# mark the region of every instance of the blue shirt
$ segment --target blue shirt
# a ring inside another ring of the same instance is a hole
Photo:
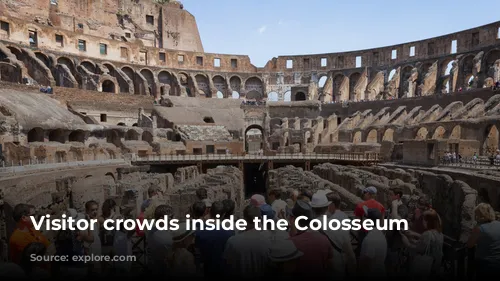
[[[195,246],[199,251],[201,256],[201,260],[204,266],[205,276],[221,276],[225,270],[225,262],[223,256],[226,244],[229,238],[235,235],[235,231],[223,230],[200,230],[196,231]]]

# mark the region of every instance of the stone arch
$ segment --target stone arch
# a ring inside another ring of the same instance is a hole
[[[461,59],[459,63],[459,69],[457,81],[458,82],[457,87],[459,88],[461,87],[465,89],[468,87],[470,78],[473,77],[474,59],[475,55],[473,54],[468,54]]]
[[[255,129],[259,131],[260,131],[261,138],[260,143],[260,148],[258,149],[263,149],[264,147],[264,130],[261,126],[256,124],[252,124],[246,128],[244,132],[245,146],[245,150],[246,152],[250,152],[249,141],[251,137],[250,138],[248,132]]]
[[[28,133],[27,139],[28,137],[28,142],[44,142],[44,131],[42,128],[38,127],[34,128],[32,128]]]
[[[142,68],[140,72],[141,74],[146,80],[149,86],[148,91],[150,95],[155,96],[155,90],[154,86],[155,84],[155,80],[153,72],[150,69],[146,68]]]
[[[250,91],[246,94],[246,98],[249,99],[261,100],[262,98],[262,94],[260,92],[256,91]]]
[[[65,137],[64,131],[61,129],[50,130],[48,137],[49,137],[49,141],[54,142],[64,143],[66,142]]]
[[[109,172],[105,174],[105,177],[111,177],[113,180],[114,182],[116,180],[114,174],[110,172]]]
[[[174,82],[175,80],[174,76],[169,72],[165,70],[161,70],[158,74],[158,80],[160,84],[162,84],[170,86],[170,87],[169,91],[166,91],[164,86],[161,87],[160,92],[161,95],[170,95],[175,96],[177,92],[177,89]]]
[[[195,80],[199,90],[201,90],[207,98],[212,97],[212,94],[211,94],[209,81],[207,75],[203,74],[198,74],[195,76]]]
[[[438,126],[434,131],[433,136],[432,134],[432,139],[443,139],[445,138],[446,130],[443,126]]]
[[[120,135],[117,130],[110,130],[106,131],[106,137],[107,143],[109,143],[113,144],[117,147],[119,147],[121,146],[121,142]]]
[[[84,143],[85,141],[85,132],[81,130],[75,130],[77,131],[72,131],[69,135],[69,142],[79,142]]]
[[[390,128],[386,129],[383,136],[382,141],[387,141],[394,142],[394,129]]]
[[[111,63],[109,62],[105,62],[101,64],[108,70],[108,74],[114,77],[116,76],[116,67]]]
[[[301,92],[297,92],[294,97],[294,101],[303,101],[307,100],[307,98],[305,93],[300,91]]]
[[[319,88],[323,88],[326,83],[327,79],[328,78],[326,74],[321,76],[320,77],[318,81],[318,86]]]
[[[287,102],[291,101],[291,91],[289,90],[285,92],[284,95],[284,101]]]
[[[62,56],[57,59],[57,63],[60,64],[66,65],[70,70],[74,70],[75,68],[75,66],[74,61],[67,57]]]
[[[215,88],[217,91],[222,93],[223,97],[223,98],[227,98],[227,84],[225,78],[224,78],[220,75],[215,75],[212,79],[213,84]]]
[[[486,155],[495,151],[499,148],[499,133],[498,129],[496,125],[491,124],[486,127],[486,128],[483,139],[484,139],[482,146],[482,150],[481,155]]]
[[[352,100],[359,100],[362,98],[360,97],[356,97],[354,91],[357,83],[361,77],[361,74],[358,72],[353,72],[349,77],[349,93],[350,91],[349,99]]]
[[[244,84],[245,84],[245,90],[248,92],[255,91],[259,93],[262,98],[264,94],[263,89],[263,84],[262,80],[259,77],[253,76],[247,79]]]
[[[52,66],[51,60],[50,60],[48,56],[43,53],[39,51],[38,50],[35,54],[36,58],[37,58],[41,61],[50,69]]]
[[[340,88],[344,79],[346,76],[341,73],[337,73],[337,74],[333,76],[333,83],[332,100],[335,101],[340,101],[341,96],[340,98],[341,93],[340,92]]]
[[[116,93],[116,86],[114,82],[108,79],[107,79],[103,81],[101,85],[102,92],[112,93]]]
[[[396,69],[392,69],[388,74],[387,79],[387,81],[389,81],[393,78],[396,73]]]
[[[457,125],[453,127],[451,134],[450,133],[449,139],[461,139],[461,126],[459,125]]]
[[[142,134],[142,141],[145,141],[151,144],[153,141],[153,135],[148,131],[144,131]]]
[[[21,49],[13,46],[9,46],[7,47],[11,52],[11,53],[15,55],[17,59],[23,61],[22,59],[23,57],[23,53]]]
[[[406,96],[410,91],[410,84],[408,83],[408,79],[409,79],[412,73],[412,71],[414,67],[411,65],[406,65],[401,69],[400,78],[401,78],[400,83],[398,95],[398,98],[402,98]]]
[[[367,135],[366,140],[367,143],[378,143],[378,133],[376,129],[372,129],[372,131],[371,129]]]
[[[90,72],[95,74],[99,74],[97,72],[97,68],[95,64],[95,63],[92,62],[87,60],[85,60],[80,63],[80,66],[85,68],[86,69]]]
[[[130,130],[129,129],[125,135],[125,140],[136,140],[134,141],[140,140],[141,135],[135,130],[133,129]]]
[[[428,138],[428,135],[429,133],[426,127],[421,127],[417,132],[415,138],[417,140],[424,140]]]
[[[230,86],[232,90],[237,92],[239,93],[241,92],[241,88],[242,80],[240,76],[235,75],[230,78]]]
[[[354,133],[352,143],[361,143],[362,141],[362,133],[361,131],[357,131],[355,132]]]
[[[123,66],[121,69],[128,77],[130,79],[133,81],[134,81],[135,76],[135,72],[133,68],[128,66]]]
[[[179,72],[178,74],[179,84],[186,89],[186,90],[188,97],[192,97],[196,96],[196,94],[192,89],[192,82],[191,76],[184,72]]]
[[[267,97],[267,101],[277,101],[279,100],[279,96],[277,92],[271,91],[273,92],[268,93]]]
[[[494,65],[496,61],[500,59],[500,49],[492,49],[486,53],[484,57],[485,67],[485,72],[488,73],[489,69]]]

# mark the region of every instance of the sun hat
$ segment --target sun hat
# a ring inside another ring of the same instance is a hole
[[[260,206],[260,208],[262,216],[266,216],[268,218],[275,218],[276,214],[276,213],[273,209],[271,205],[267,204],[263,204],[265,205]]]
[[[187,224],[184,222],[180,223],[179,222],[179,227],[177,230],[173,231],[172,237],[172,241],[175,242],[180,242],[182,241],[191,235],[195,233],[195,231],[193,230],[187,230]]]
[[[323,208],[329,206],[331,203],[323,192],[315,192],[317,193],[313,194],[310,204],[312,208]]]
[[[256,194],[251,197],[250,204],[254,206],[259,207],[267,203],[264,196],[259,194]]]
[[[363,191],[363,193],[376,194],[377,194],[377,190],[374,186],[370,186],[366,188]]]
[[[300,257],[303,256],[303,253],[299,251],[295,245],[291,240],[285,239],[280,239],[273,243],[270,249],[270,259],[274,262],[284,262],[292,260]]]

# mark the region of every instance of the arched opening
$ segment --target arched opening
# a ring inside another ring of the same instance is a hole
[[[61,129],[58,129],[50,131],[49,136],[49,141],[54,142],[65,143],[65,137],[64,133]]]
[[[358,131],[354,133],[353,140],[352,142],[355,143],[359,143],[361,142],[361,138],[362,136],[361,131]]]
[[[368,143],[378,143],[378,139],[377,132],[375,129],[371,129],[373,130],[370,130],[367,136],[366,141]]]
[[[18,60],[23,61],[23,55],[21,50],[15,47],[10,46],[6,47],[11,51],[11,53],[15,55]]]
[[[47,66],[49,69],[51,66],[51,64],[49,58],[44,54],[40,52],[36,52],[35,54],[36,58],[43,62],[45,66]]]
[[[222,76],[218,75],[217,75],[212,78],[212,79],[214,87],[219,91],[217,92],[221,92],[222,96],[223,99],[226,92],[227,94],[227,88],[226,81]]]
[[[270,101],[278,101],[279,97],[278,98],[278,93],[274,92],[270,92],[268,95],[268,96],[267,100]]]
[[[114,77],[116,76],[116,73],[115,68],[112,64],[108,63],[103,63],[103,66],[108,70],[108,74]]]
[[[28,132],[28,142],[44,142],[44,130],[41,128],[37,127],[32,129]]]
[[[209,82],[207,77],[206,76],[206,75],[199,74],[195,76],[195,79],[199,90],[201,90],[205,95],[205,97],[211,97],[211,93],[209,87]]]
[[[392,141],[394,141],[393,137],[394,133],[394,130],[390,128],[388,129],[384,132],[383,139],[381,140],[386,141],[394,142]]]
[[[318,83],[318,87],[320,88],[323,88],[327,80],[327,76],[323,76],[319,79]]]
[[[257,152],[262,149],[263,149],[263,139],[264,135],[263,134],[264,131],[262,127],[258,125],[252,125],[248,127],[247,127],[245,131],[245,151],[249,153],[253,153]]]
[[[153,141],[153,135],[148,131],[144,131],[142,135],[142,141],[147,141],[145,142],[152,143]]]
[[[146,68],[140,71],[141,75],[144,77],[147,82],[149,87],[148,90],[150,95],[154,95],[155,91],[155,79],[152,71]]]
[[[396,69],[392,69],[389,73],[387,80],[387,81],[391,81],[396,73]]]
[[[296,93],[295,97],[295,101],[305,101],[306,99],[306,94],[302,92],[297,92],[299,93]]]
[[[333,81],[332,102],[333,101],[341,101],[342,97],[341,98],[342,93],[341,92],[342,84],[344,80],[345,76],[342,74],[338,74],[334,76]]]
[[[130,78],[133,82],[134,81],[135,75],[135,71],[130,67],[125,66],[124,68],[123,66],[121,70],[128,76],[129,80]]]
[[[110,80],[104,80],[102,84],[102,92],[113,93],[115,93],[115,83]]]
[[[446,132],[445,128],[441,126],[440,126],[436,128],[433,134],[432,139],[444,139],[444,136]]]
[[[134,130],[131,130],[127,131],[127,132],[125,136],[125,140],[139,140],[140,136],[138,132]]]
[[[286,102],[290,102],[291,100],[291,91],[286,91],[284,95],[284,101]]]
[[[120,122],[116,125],[119,126],[126,126],[126,124],[122,122]]]
[[[355,87],[361,77],[361,74],[357,72],[355,73],[354,73],[349,76],[349,88],[350,94],[349,99],[354,101],[358,101],[361,100],[361,96],[355,94],[357,93],[353,92],[355,91]]]
[[[98,74],[96,70],[96,66],[92,63],[88,61],[84,61],[79,65],[81,66],[90,72],[94,74]]]
[[[211,117],[207,117],[209,116],[205,117],[204,116],[203,121],[206,123],[215,123],[214,119]]]
[[[109,130],[111,131],[107,131],[106,134],[107,143],[109,143],[113,144],[117,147],[120,147],[121,142],[120,137],[117,131],[113,130]]]
[[[85,135],[84,131],[80,130],[78,130],[70,133],[69,138],[69,142],[79,142],[84,143],[85,141]]]
[[[166,71],[161,71],[158,75],[159,84],[160,83],[170,85],[170,84],[173,80],[173,79],[170,73]]]
[[[174,141],[175,141],[179,142],[182,141],[181,135],[178,133],[176,133],[174,137]]]
[[[450,135],[449,139],[461,139],[461,129],[460,125],[456,125],[452,130],[451,134]]]
[[[113,173],[109,172],[110,173],[106,173],[105,176],[105,177],[109,177],[112,178],[113,183],[115,181],[115,177]]]
[[[494,125],[489,125],[485,131],[484,142],[482,147],[483,151],[482,150],[482,155],[488,155],[495,152],[498,149],[499,145],[499,132],[496,126]]]
[[[235,99],[239,99],[240,98],[240,94],[236,91],[233,91],[232,94],[232,98]]]
[[[186,92],[188,97],[192,97],[195,96],[192,92],[190,86],[190,80],[188,75],[184,73],[179,73],[178,76],[180,85],[186,89]]]
[[[231,89],[233,90],[233,94],[234,96],[234,92],[241,92],[241,80],[238,76],[234,76],[230,78],[230,83]]]
[[[224,97],[223,93],[220,91],[219,90],[216,94],[216,97],[219,99],[223,99]]]
[[[421,128],[417,131],[417,133],[415,139],[418,140],[423,140],[427,139],[428,133],[428,132],[427,128],[423,127]]]
[[[255,77],[250,77],[252,78],[247,79],[245,83],[245,90],[249,93],[252,92],[257,92],[262,99],[263,95],[263,84],[261,80],[259,78]],[[247,93],[247,98],[248,96],[248,94]]]

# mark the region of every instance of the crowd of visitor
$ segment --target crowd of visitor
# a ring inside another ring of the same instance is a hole
[[[442,274],[443,247],[444,239],[441,219],[426,196],[421,196],[413,211],[403,200],[403,191],[398,188],[392,189],[389,202],[377,202],[377,188],[370,186],[363,190],[363,201],[357,205],[352,215],[346,210],[341,210],[342,201],[338,194],[329,190],[318,190],[314,194],[307,190],[292,190],[285,192],[280,189],[270,190],[266,195],[254,194],[242,211],[241,217],[247,222],[247,230],[191,230],[182,219],[177,230],[166,231],[154,228],[150,230],[108,231],[101,227],[93,231],[59,231],[54,239],[49,239],[39,231],[35,230],[30,217],[35,215],[35,206],[20,204],[13,209],[13,219],[18,223],[9,240],[9,262],[0,263],[0,278],[29,277],[33,279],[61,278],[71,280],[104,277],[125,278],[144,274],[159,281],[165,278],[183,279],[195,277],[232,277],[242,279],[255,279],[270,276],[309,278],[316,277],[338,280],[357,277],[368,278],[400,276],[410,273],[412,277],[431,278]],[[467,246],[476,248],[476,268],[478,277],[498,275],[500,267],[500,221],[496,220],[495,213],[490,204],[480,203],[475,210],[477,225],[471,233]],[[87,202],[83,213],[70,208],[66,214],[78,220],[96,219],[102,224],[106,219],[135,218],[139,220],[173,218],[174,212],[172,206],[162,203],[160,190],[149,188],[148,199],[143,202],[137,217],[133,213],[134,207],[119,206],[110,198],[101,205],[94,201]],[[388,218],[409,220],[410,230],[390,230],[384,231],[376,229],[355,231],[341,230],[300,230],[299,227],[307,227],[312,219],[324,217],[341,221],[354,218],[376,222]],[[232,215],[239,217],[235,201],[228,199],[212,202],[207,197],[207,191],[201,188],[195,192],[198,199],[189,209],[190,218],[203,220],[228,218]],[[71,262],[44,259],[34,262],[33,257],[61,255],[84,257],[90,255],[121,257],[134,255],[132,237],[142,237],[147,241],[145,249],[147,261],[143,268],[135,267],[132,261],[121,260],[84,262],[80,260]],[[265,218],[274,220],[283,219],[289,221],[287,230],[257,230],[254,224],[254,218]],[[408,252],[409,262],[403,263],[402,252]],[[301,216],[308,218],[298,221],[299,228],[295,228],[295,219]]]

